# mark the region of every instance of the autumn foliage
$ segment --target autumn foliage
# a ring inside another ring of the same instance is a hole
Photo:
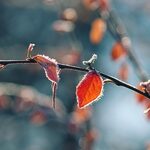
[[[100,19],[97,19],[93,21],[91,26],[90,35],[90,40],[92,44],[99,44],[101,41],[103,37],[106,30],[106,24],[104,20]]]
[[[95,71],[89,71],[91,72],[87,73],[79,83],[77,86],[76,91],[76,92],[78,103],[79,108],[83,108],[83,107],[87,106],[93,102],[97,100],[102,96],[103,92],[103,84],[104,84],[103,80],[99,74]]]

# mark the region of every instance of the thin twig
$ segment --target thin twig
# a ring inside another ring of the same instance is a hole
[[[107,10],[107,13],[102,13],[104,12],[99,11],[101,17],[106,20],[108,28],[108,30],[111,34],[113,38],[117,41],[120,41],[123,47],[127,50],[129,59],[133,65],[136,71],[138,76],[141,81],[147,81],[149,79],[147,74],[145,70],[142,67],[140,63],[137,58],[136,59],[135,53],[132,48],[131,45],[131,43],[127,45],[127,43],[125,46],[124,41],[125,40],[123,39],[128,38],[129,42],[131,42],[130,38],[129,37],[123,24],[120,19],[114,12],[115,11],[109,10]]]
[[[139,90],[135,87],[129,84],[114,77],[103,73],[98,71],[100,75],[107,79],[108,79],[112,80],[115,85],[124,87],[136,92],[143,95],[144,96],[150,99],[150,95],[147,93],[143,92]],[[28,59],[30,60],[0,60],[0,64],[4,65],[7,66],[5,65],[18,64],[29,64],[33,63],[37,64],[36,63],[33,59]],[[76,71],[89,72],[90,70],[88,69],[76,66],[69,65],[65,64],[58,63],[59,68],[62,69],[70,69]]]

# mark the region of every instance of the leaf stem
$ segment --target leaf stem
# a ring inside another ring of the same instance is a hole
[[[129,89],[140,94],[141,94],[146,97],[150,99],[150,95],[147,93],[143,92],[139,90],[135,87],[121,80],[119,80],[119,79],[109,75],[103,73],[98,71],[99,74],[105,78],[108,79],[112,80],[115,85],[124,87]],[[36,64],[36,63],[33,59],[30,59],[26,60],[0,60],[0,64],[4,65],[7,66],[5,65],[16,64]],[[81,68],[83,67],[73,66],[71,65],[58,63],[59,68],[62,69],[68,69],[76,71],[89,72],[90,70],[91,69]]]

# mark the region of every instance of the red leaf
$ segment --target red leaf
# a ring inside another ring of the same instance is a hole
[[[87,73],[79,83],[76,88],[76,94],[78,103],[78,107],[81,108],[88,106],[88,105],[97,100],[102,96],[103,92],[103,84],[104,84],[103,80],[99,74],[95,71],[91,71]]]
[[[128,78],[128,72],[129,74],[128,65],[125,63],[123,63],[120,68],[118,74],[121,80],[126,81]]]
[[[56,60],[48,57],[49,56],[41,55],[37,55],[33,57],[34,60],[42,66],[45,71],[46,77],[51,81],[57,83],[59,79],[59,70]]]
[[[95,44],[99,44],[99,41],[100,43],[102,39],[106,30],[106,24],[104,20],[100,19],[97,19],[93,21],[90,33],[90,39],[91,43]]]
[[[125,50],[120,42],[116,42],[113,47],[111,53],[112,60],[117,60],[122,57],[126,55],[126,50]]]
[[[52,59],[47,56],[41,55],[37,55],[33,57],[34,60],[42,66],[45,71],[46,76],[52,83],[52,104],[54,109],[55,107],[55,99],[56,95],[57,83],[59,80],[59,71],[60,71],[56,61],[55,59]]]

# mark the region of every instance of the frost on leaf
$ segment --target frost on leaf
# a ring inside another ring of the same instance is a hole
[[[99,74],[95,71],[91,71],[87,73],[79,83],[76,88],[76,94],[78,103],[78,107],[81,108],[88,106],[88,105],[97,100],[103,95],[103,84],[104,86],[103,80]]]
[[[42,55],[37,55],[33,57],[34,60],[42,66],[45,71],[46,77],[52,82],[53,82],[57,83],[59,80],[59,68],[55,59],[49,58],[48,56]]]
[[[31,58],[33,59],[42,66],[45,71],[46,76],[48,79],[49,80],[52,82],[52,103],[54,109],[55,107],[55,100],[56,94],[57,84],[59,80],[59,73],[60,69],[59,68],[56,60],[48,57],[49,56],[41,55],[37,55]]]

